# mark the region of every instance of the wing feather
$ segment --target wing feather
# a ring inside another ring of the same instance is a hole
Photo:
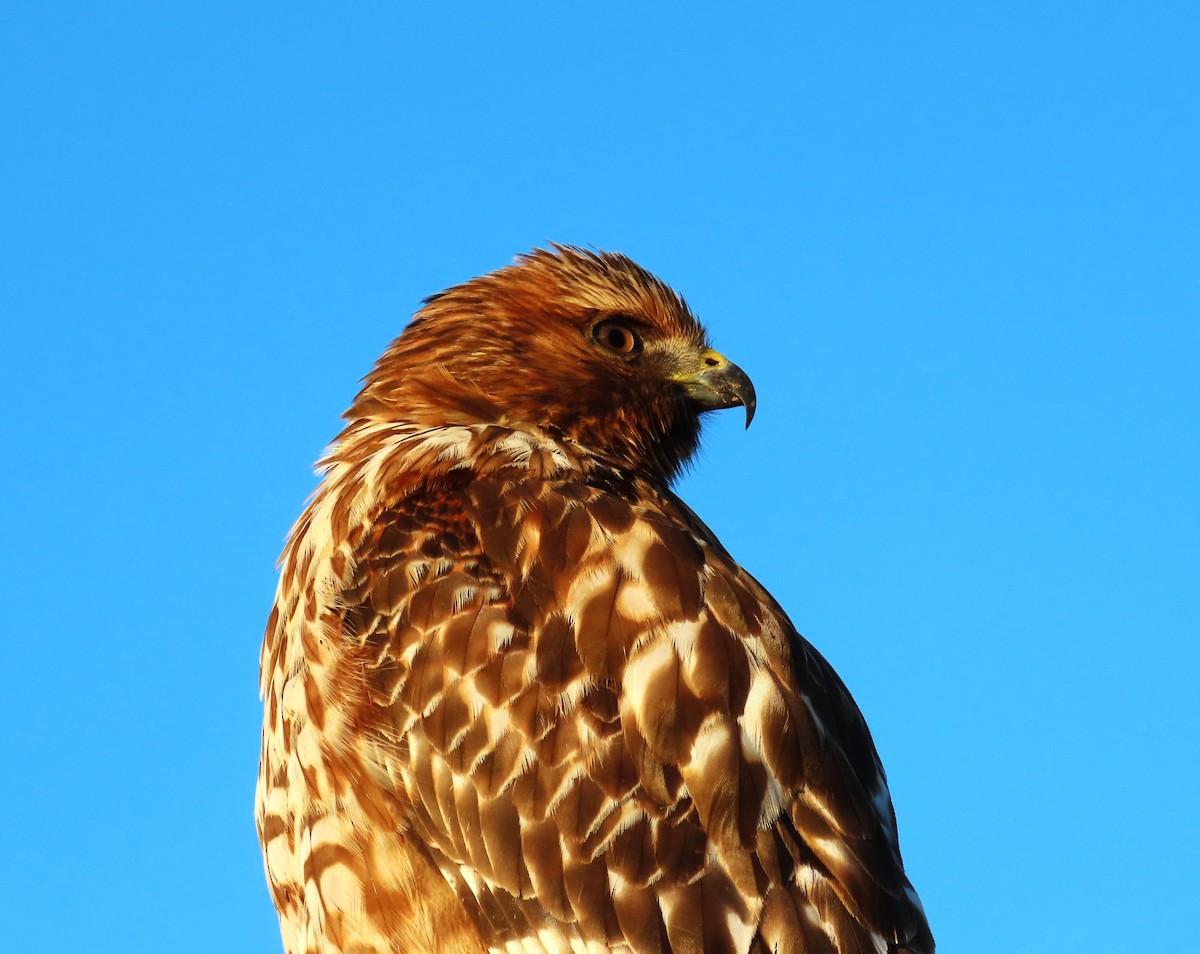
[[[469,893],[494,948],[525,938],[618,946],[631,952],[700,951],[932,951],[928,932],[903,872],[883,774],[862,717],[832,669],[797,633],[765,591],[731,560],[699,520],[670,494],[631,484],[534,480],[500,474],[472,481],[463,493],[416,490],[373,518],[378,530],[353,556],[357,598],[342,609],[345,630],[355,634],[368,687],[359,719],[398,730],[397,744],[370,749],[380,777],[401,780],[394,795],[449,883]]]

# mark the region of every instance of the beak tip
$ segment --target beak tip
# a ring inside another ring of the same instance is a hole
[[[757,397],[753,386],[748,377],[743,376],[745,381],[744,387],[738,390],[738,397],[740,398],[745,410],[745,429],[749,428],[756,412],[757,402]]]

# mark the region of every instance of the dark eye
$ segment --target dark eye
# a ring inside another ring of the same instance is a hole
[[[639,353],[642,347],[641,340],[634,330],[625,322],[619,319],[607,319],[595,325],[593,329],[593,339],[606,348],[620,355],[631,355]]]

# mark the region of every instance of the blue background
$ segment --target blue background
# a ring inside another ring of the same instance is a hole
[[[712,419],[704,453],[680,491],[843,674],[867,715],[891,778],[907,862],[944,952],[1180,951],[1197,920],[1200,464],[1200,17],[1193,3],[940,2],[809,4],[450,4],[441,12],[383,4],[15,3],[0,24],[0,291],[4,466],[3,639],[0,931],[10,951],[259,952],[280,949],[251,822],[258,742],[257,655],[282,538],[314,484],[311,468],[372,361],[425,296],[552,240],[625,251],[680,289],[759,389],[759,417],[746,433],[735,411]]]

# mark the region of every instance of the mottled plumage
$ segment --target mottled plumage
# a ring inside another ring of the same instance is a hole
[[[261,660],[265,718],[257,817],[269,881],[289,954],[304,952],[811,952],[933,952],[933,942],[919,902],[904,874],[886,780],[865,723],[841,681],[759,584],[740,568],[668,485],[696,447],[703,411],[755,402],[748,378],[709,346],[703,328],[671,290],[623,256],[556,247],[431,298],[375,366],[322,466],[324,480],[290,536]]]

